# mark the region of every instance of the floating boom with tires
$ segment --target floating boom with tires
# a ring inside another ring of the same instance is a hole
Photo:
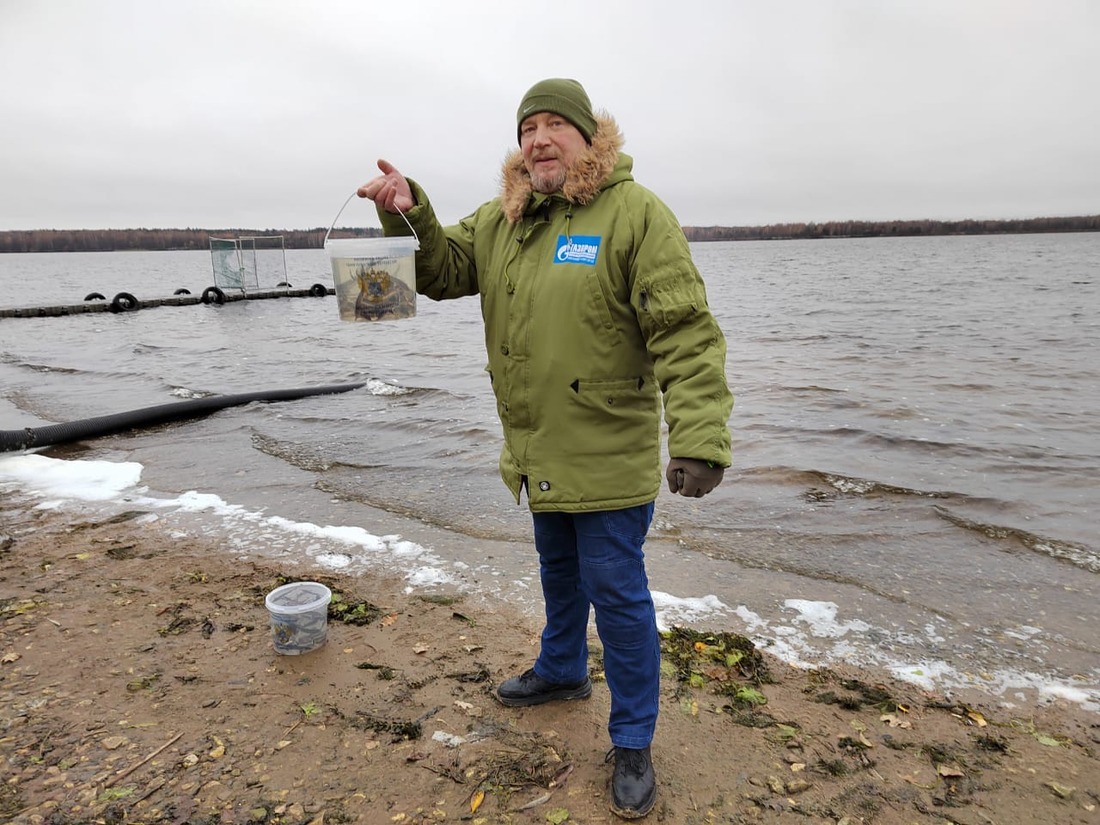
[[[141,300],[128,292],[118,292],[109,302],[103,293],[97,292],[87,293],[82,304],[8,308],[0,308],[0,318],[65,316],[93,312],[129,313],[140,309],[165,306],[206,305],[220,306],[234,301],[294,297],[322,297],[333,294],[335,290],[321,283],[315,283],[307,289],[294,289],[288,284],[280,284],[278,289],[257,291],[224,290],[217,286],[208,287],[198,296],[193,295],[186,288],[177,289],[172,297],[145,300]]]

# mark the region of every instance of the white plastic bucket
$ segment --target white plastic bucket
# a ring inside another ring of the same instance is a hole
[[[276,653],[287,655],[300,655],[321,647],[327,639],[327,613],[332,594],[329,588],[323,584],[315,582],[292,582],[274,589],[265,596],[265,603],[271,618],[272,639]]]
[[[416,305],[416,284],[415,253],[419,248],[419,242],[410,224],[413,235],[370,238],[332,239],[328,237],[343,210],[342,206],[325,237],[324,246],[329,255],[340,319],[346,321],[370,321],[404,319],[414,316]],[[344,206],[354,197],[354,192]]]
[[[414,316],[416,307],[415,252],[420,245],[414,237],[384,237],[356,239],[333,239],[325,241],[325,248],[329,255],[340,317],[344,321],[369,321],[403,319]]]

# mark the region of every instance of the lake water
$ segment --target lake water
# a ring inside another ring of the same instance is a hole
[[[882,668],[935,689],[977,688],[1012,702],[1030,701],[1036,690],[1100,708],[1100,547],[1095,516],[1100,499],[1100,233],[1076,234],[694,244],[693,251],[729,346],[734,464],[715,494],[697,501],[661,494],[646,556],[664,618],[745,633],[794,663],[845,661]],[[364,381],[355,392],[231,408],[208,416],[42,451],[67,461],[138,462],[142,496],[193,505],[160,508],[160,519],[223,539],[228,552],[325,561],[353,572],[397,571],[415,587],[455,587],[535,613],[541,610],[528,512],[513,502],[495,472],[501,437],[488,381],[476,298],[437,304],[420,297],[414,319],[371,323],[340,322],[334,296],[250,301],[51,318],[0,319],[0,431],[127,411],[198,396]],[[197,294],[213,283],[210,255],[204,251],[0,255],[0,306],[78,303],[89,291],[161,299],[184,287]],[[296,287],[333,283],[324,251],[288,250],[285,277]],[[349,528],[386,538],[370,552],[345,538]],[[36,501],[27,484],[9,480],[0,490]],[[135,493],[97,506],[132,506]]]

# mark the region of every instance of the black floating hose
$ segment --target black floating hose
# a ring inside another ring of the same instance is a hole
[[[364,383],[355,383],[293,389],[271,390],[237,394],[212,396],[64,423],[10,431],[0,431],[0,453],[60,444],[118,433],[124,430],[200,416],[229,407],[255,402],[285,401],[313,396],[346,392],[363,387]]]

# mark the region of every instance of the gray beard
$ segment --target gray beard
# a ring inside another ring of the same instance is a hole
[[[560,172],[554,175],[537,175],[533,174],[530,176],[533,190],[542,194],[552,194],[560,191],[565,183],[567,174],[566,170],[562,169]]]

